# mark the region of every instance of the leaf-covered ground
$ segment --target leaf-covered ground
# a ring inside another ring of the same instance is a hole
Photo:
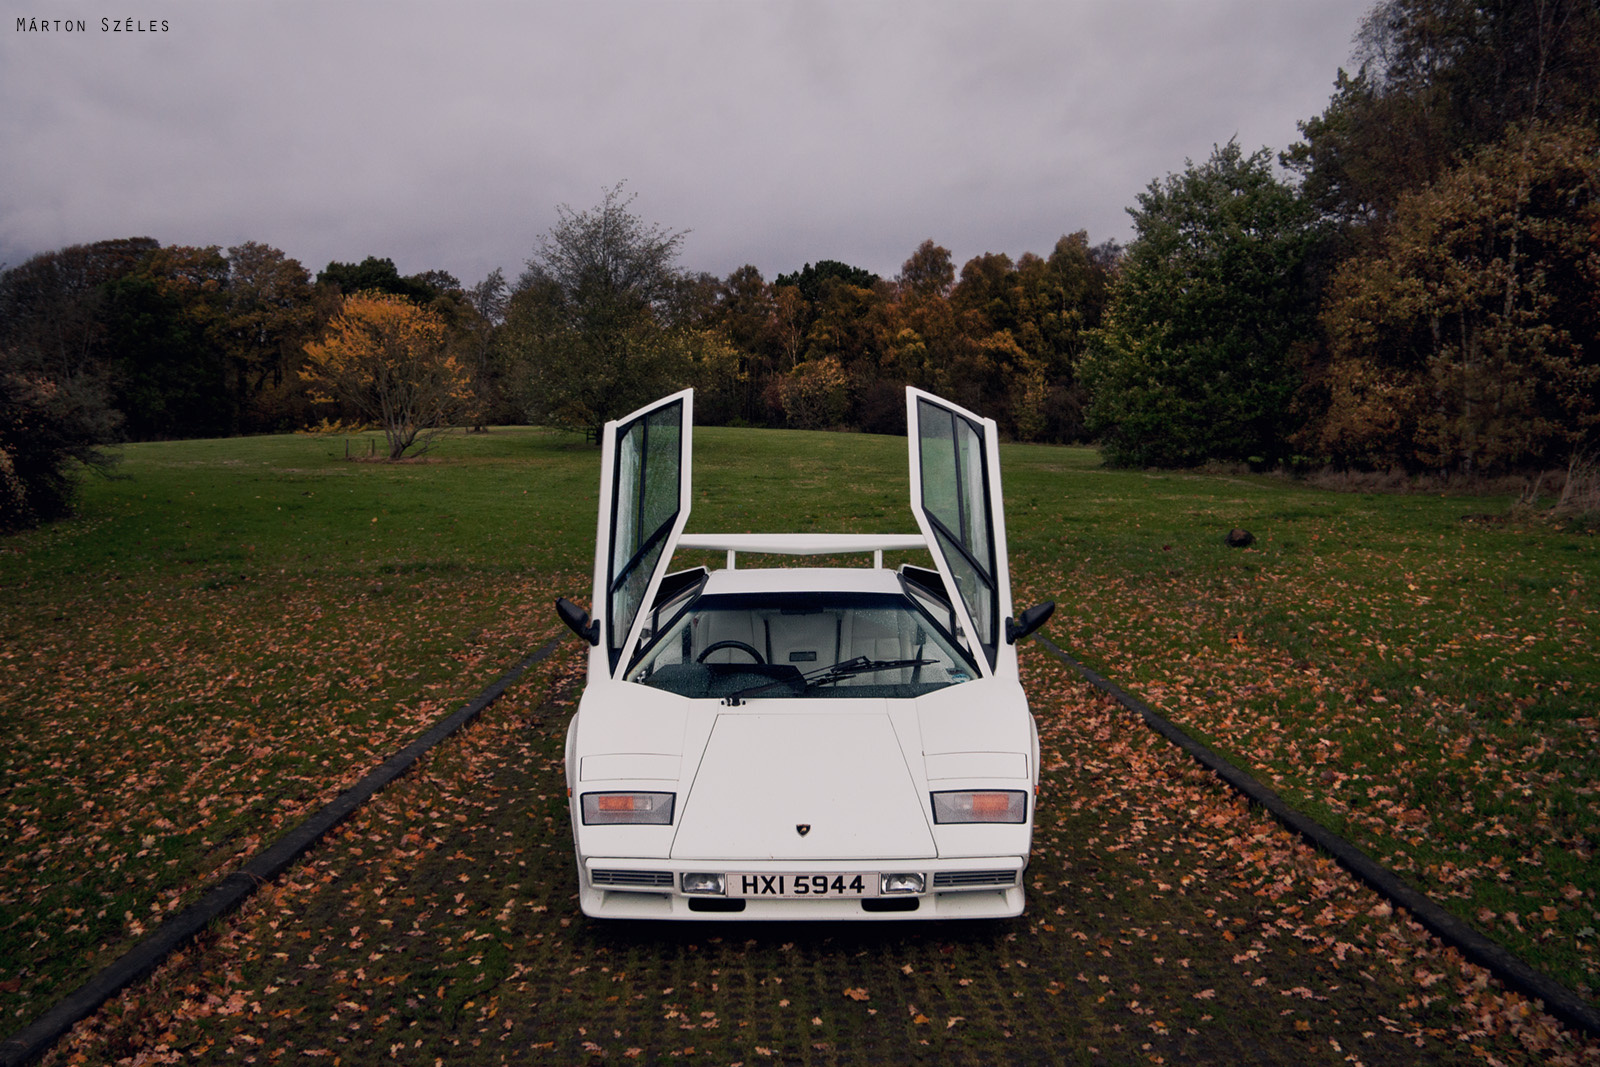
[[[1600,1044],[1579,1042],[1304,847],[1044,654],[1030,651],[1026,662],[1047,758],[1027,916],[1008,923],[807,925],[598,923],[578,916],[560,754],[578,658],[570,649],[370,805],[279,884],[265,888],[233,921],[77,1030],[48,1063],[616,1063],[809,1064],[930,1062],[1393,1064],[1600,1063]]]
[[[465,464],[469,478],[439,495],[439,466],[380,468],[328,460],[302,467],[329,446],[310,438],[277,438],[238,442],[183,442],[132,449],[124,480],[93,484],[84,519],[8,540],[0,559],[0,829],[0,1030],[10,1033],[135,943],[161,919],[384,760],[519,659],[547,628],[547,582],[574,583],[546,544],[552,523],[538,524],[525,542],[513,529],[535,515],[518,483],[538,462]],[[488,530],[471,521],[481,495],[524,504]],[[519,567],[519,550],[544,566]]]
[[[904,1048],[973,1063],[1058,1049],[1087,1062],[1325,1057],[1330,1062],[1591,1062],[1595,1051],[1493,986],[1226,793],[1036,650],[1028,679],[1050,753],[1027,916],[1021,923],[946,927],[597,927],[577,917],[559,757],[572,660],[519,690],[198,949],[100,1015],[72,1048],[82,1062],[174,1058],[267,1062],[279,1048],[353,1062],[511,1056],[546,1062],[704,1057],[704,1062],[860,1062]],[[552,632],[551,596],[586,600],[598,453],[536,432],[457,438],[424,464],[346,464],[336,443],[298,437],[130,447],[123,481],[91,485],[83,519],[0,543],[0,1032],[18,1028],[205,886],[473,694]],[[1062,605],[1047,633],[1542,968],[1592,996],[1596,980],[1600,664],[1594,538],[1536,523],[1484,521],[1503,500],[1338,495],[1265,479],[1106,472],[1086,450],[1015,447],[1003,457],[1019,607],[1047,597]],[[907,530],[903,439],[697,429],[695,529]],[[1233,524],[1258,534],[1245,552],[1220,544]]]
[[[199,589],[178,591],[172,604],[130,603],[126,613],[64,608],[86,621],[69,636],[33,647],[26,668],[50,681],[49,691],[19,694],[9,708],[24,724],[6,739],[4,813],[14,835],[0,855],[0,941],[7,963],[73,959],[77,972],[108,962],[110,953],[192,898],[194,889],[228,870],[341,791],[493,678],[530,636],[476,615],[484,591],[457,584],[377,592],[372,584],[327,580],[272,594],[271,603]],[[459,614],[463,624],[377,638],[368,629],[372,611]],[[160,634],[128,641],[126,632],[149,624]],[[11,972],[11,995],[31,976]],[[38,969],[34,973],[59,981],[69,973]]]

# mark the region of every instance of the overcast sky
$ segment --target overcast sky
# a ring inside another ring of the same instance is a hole
[[[951,249],[958,265],[983,252],[1047,254],[1060,235],[1086,229],[1093,244],[1132,236],[1127,210],[1147,185],[1235,137],[1246,150],[1292,144],[1298,122],[1323,111],[1369,0],[852,0],[591,0],[587,2],[407,2],[403,0],[0,0],[0,264],[74,243],[146,235],[168,244],[271,243],[316,272],[330,261],[390,256],[403,273],[444,268],[470,284],[498,266],[514,279],[563,204],[583,210],[623,180],[642,219],[686,235],[679,266],[722,276],[749,262],[770,278],[822,259],[838,259],[889,277],[926,237]],[[18,20],[50,20],[49,32],[17,28]]]

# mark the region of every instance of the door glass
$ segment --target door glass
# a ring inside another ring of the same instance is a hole
[[[995,568],[983,428],[945,408],[922,399],[918,401],[918,424],[920,459],[920,496],[940,550],[976,628],[975,638],[994,663],[998,627]]]
[[[658,564],[679,509],[682,458],[681,451],[683,404],[679,401],[650,412],[618,430],[613,488],[613,542],[609,580],[608,649],[614,669]]]
[[[985,483],[986,469],[982,435],[969,421],[952,416],[955,423],[955,460],[962,507],[960,532],[962,545],[975,560],[991,561],[989,499]]]

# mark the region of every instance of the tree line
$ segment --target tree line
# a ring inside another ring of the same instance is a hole
[[[1089,426],[1113,463],[1187,465],[1212,459],[1470,475],[1564,467],[1594,485],[1600,406],[1600,6],[1589,0],[1385,0],[1369,10],[1358,36],[1356,73],[1340,72],[1327,109],[1299,126],[1304,139],[1277,157],[1293,177],[1278,178],[1266,149],[1248,156],[1235,144],[1219,147],[1208,161],[1150,185],[1132,211],[1136,232],[1118,276],[1107,317],[1080,369],[1091,395]]]
[[[389,259],[330,264],[315,276],[280,250],[252,242],[230,248],[163,246],[148,238],[105,241],[42,254],[0,274],[0,526],[16,526],[58,515],[69,503],[75,466],[103,464],[113,441],[271,432],[321,425],[383,425],[396,458],[441,426],[533,421],[594,433],[607,420],[676,387],[698,387],[697,415],[711,423],[900,432],[904,384],[922,386],[994,417],[1014,440],[1099,443],[1110,464],[1188,466],[1209,461],[1476,474],[1594,466],[1600,428],[1600,8],[1589,0],[1380,0],[1363,20],[1351,72],[1340,71],[1327,109],[1300,124],[1302,140],[1279,154],[1228,144],[1149,185],[1130,209],[1135,236],[1125,248],[1070,232],[1045,254],[982,254],[960,266],[931,238],[912,251],[893,279],[829,259],[768,279],[752,265],[720,278],[679,267],[682,234],[640,220],[622,184],[589,209],[563,207],[514,280],[499,270],[469,286],[441,270],[402,277]]]
[[[1061,238],[1049,256],[984,254],[957,272],[948,250],[926,240],[892,281],[837,261],[821,261],[768,281],[751,265],[722,278],[681,270],[676,255],[683,236],[646,223],[631,212],[632,197],[618,184],[593,209],[558,208],[558,222],[534,247],[523,274],[510,282],[499,269],[469,286],[442,270],[402,276],[389,258],[330,264],[316,275],[279,249],[252,242],[233,247],[164,246],[149,238],[108,240],[44,253],[0,274],[0,489],[9,527],[62,515],[71,500],[73,464],[106,465],[114,442],[375,426],[387,431],[389,458],[400,458],[443,428],[533,421],[596,435],[605,421],[675,388],[699,388],[698,417],[710,423],[898,432],[903,426],[903,384],[923,385],[996,415],[1011,435],[1028,440],[1081,440],[1084,399],[1071,374],[1104,307],[1118,252],[1114,246],[1091,248],[1083,232]]]
[[[914,251],[893,280],[829,259],[768,280],[752,265],[723,277],[679,272],[673,265],[681,234],[646,225],[629,211],[630,199],[619,185],[591,211],[565,209],[507,298],[505,320],[497,340],[499,353],[530,418],[593,432],[608,420],[674,387],[697,386],[697,416],[713,423],[902,432],[904,384],[928,387],[995,416],[1012,436],[1029,440],[1077,440],[1083,436],[1082,397],[1071,372],[1103,311],[1118,252],[1114,246],[1091,247],[1084,232],[1062,237],[1048,256],[985,254],[956,269],[949,250],[927,239]]]

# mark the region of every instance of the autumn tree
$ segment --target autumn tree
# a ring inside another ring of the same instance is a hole
[[[733,271],[719,284],[717,320],[732,344],[752,353],[760,352],[771,344],[772,321],[775,313],[773,290],[766,283],[759,268],[748,264]]]
[[[807,263],[798,271],[777,275],[773,283],[773,332],[779,373],[790,376],[804,362],[833,358],[849,379],[846,389],[847,405],[873,389],[882,352],[883,324],[880,313],[888,300],[888,289],[874,273],[836,260]],[[772,378],[765,392],[766,407],[773,420],[789,421],[779,394],[779,378]]]
[[[1357,55],[1364,70],[1384,93],[1426,97],[1429,105],[1442,114],[1443,126],[1457,148],[1496,142],[1509,128],[1532,122],[1592,122],[1600,108],[1600,9],[1590,0],[1379,0],[1364,19],[1357,37]]]
[[[1017,435],[1025,440],[1070,441],[1086,439],[1087,393],[1078,371],[1092,334],[1101,325],[1121,250],[1114,242],[1091,247],[1085,230],[1061,237],[1046,258],[1024,253],[1017,263],[1018,287],[1016,342],[1028,355],[1026,372],[1013,387],[1012,409]]]
[[[469,418],[474,401],[468,369],[450,348],[448,331],[439,313],[395,294],[369,292],[347,296],[320,340],[306,344],[306,367],[299,373],[318,403],[342,403],[385,430],[389,460],[398,460],[415,445],[426,449],[434,437]]]
[[[979,409],[983,405],[970,396],[955,397],[945,373],[960,360],[960,350],[967,343],[957,311],[949,299],[956,273],[950,250],[929,239],[924,241],[903,264],[894,281],[894,301],[887,311],[878,365],[879,381],[870,384],[858,403],[864,428],[877,432],[904,432],[903,387],[908,384],[937,392]]]
[[[843,422],[849,406],[850,379],[840,361],[832,355],[805,361],[775,381],[774,389],[788,426],[800,429],[821,429],[835,427]]]
[[[826,287],[831,283],[840,283],[858,289],[871,289],[879,279],[870,271],[835,260],[823,260],[814,264],[806,263],[800,271],[777,275],[773,284],[777,287],[792,286],[798,289],[800,295],[809,305],[817,305],[824,297]]]
[[[759,269],[748,264],[733,271],[722,282],[719,289],[715,320],[729,346],[740,354],[743,373],[736,417],[753,424],[762,420],[761,392],[780,364],[782,349],[778,304],[774,289],[766,283]]]
[[[1328,218],[1356,228],[1388,225],[1402,196],[1430,182],[1475,148],[1498,140],[1509,127],[1530,122],[1593,123],[1600,118],[1600,7],[1591,0],[1379,0],[1364,18],[1357,39],[1355,73],[1339,72],[1333,97],[1322,114],[1300,124],[1303,139],[1283,154],[1284,161],[1302,174],[1306,197]]]
[[[948,296],[955,282],[955,269],[950,250],[937,244],[931,239],[926,239],[904,263],[895,280],[897,288],[902,295],[913,294],[920,296],[942,298]]]
[[[1019,301],[1020,293],[1015,262],[1005,253],[988,252],[973,257],[961,269],[959,282],[953,288],[951,298],[958,311],[975,319],[974,326],[986,332],[1016,329],[1022,309]]]
[[[881,349],[882,309],[888,300],[888,287],[874,279],[870,286],[861,286],[839,279],[830,279],[822,285],[812,307],[802,360],[834,358],[848,371],[855,373],[876,362]]]
[[[685,338],[670,338],[672,332],[689,326],[673,319],[675,300],[682,295],[676,257],[684,235],[645,222],[629,210],[633,200],[620,183],[606,192],[597,207],[581,211],[559,206],[557,224],[541,239],[511,299],[507,325],[508,341],[523,369],[522,389],[529,417],[597,435],[604,423],[672,389],[687,373],[683,360]]]
[[[217,325],[225,357],[226,386],[234,413],[232,433],[288,428],[302,417],[298,372],[305,343],[314,331],[316,312],[309,272],[297,261],[275,248],[254,241],[228,248],[226,258],[228,274],[222,313]]]
[[[1600,415],[1600,206],[1600,143],[1589,126],[1554,128],[1538,123],[1485,148],[1431,186],[1401,198],[1394,225],[1375,253],[1353,257],[1338,271],[1323,316],[1333,355],[1327,371],[1328,410],[1312,429],[1311,442],[1332,458],[1352,465],[1492,472],[1560,462],[1596,447]]]
[[[1232,142],[1216,149],[1208,161],[1150,185],[1132,211],[1136,232],[1111,293],[1111,303],[1082,368],[1093,395],[1088,416],[1110,462],[1127,465],[1189,466],[1211,459],[1270,461],[1283,456],[1291,423],[1290,402],[1299,383],[1295,349],[1313,333],[1314,300],[1303,269],[1314,239],[1306,211],[1293,189],[1275,176],[1266,149],[1247,156]]]
[[[775,330],[780,342],[783,369],[791,372],[800,362],[834,357],[852,378],[871,377],[870,369],[880,357],[883,324],[880,313],[890,297],[890,288],[872,272],[834,260],[823,260],[794,272],[778,275],[772,283],[776,307]]]
[[[779,355],[778,364],[780,368],[791,369],[798,363],[805,341],[805,334],[808,323],[809,309],[799,287],[792,284],[781,285],[774,283],[772,291],[773,306],[772,331]]]
[[[1060,237],[1048,258],[1029,252],[1015,260],[1003,253],[984,253],[969,259],[943,299],[932,299],[902,284],[898,327],[890,344],[890,358],[895,364],[918,367],[913,381],[993,415],[1005,432],[1024,440],[1072,440],[1084,437],[1083,392],[1075,373],[1090,331],[1100,325],[1116,251],[1115,245],[1091,249],[1085,232]]]
[[[677,384],[696,389],[695,411],[696,419],[710,425],[725,424],[740,416],[751,374],[748,354],[729,342],[723,330],[714,327],[694,328],[686,327],[669,332],[664,339],[665,344],[678,350],[670,357],[680,368]]]

